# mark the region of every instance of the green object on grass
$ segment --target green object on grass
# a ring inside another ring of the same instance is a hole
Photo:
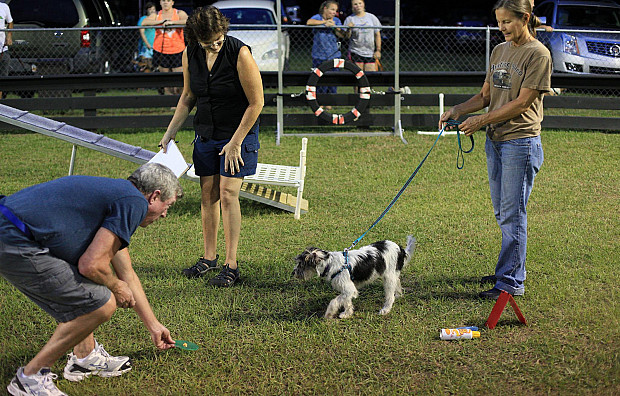
[[[190,351],[194,351],[199,349],[199,346],[193,342],[181,340],[176,340],[175,343],[175,347],[181,349]]]

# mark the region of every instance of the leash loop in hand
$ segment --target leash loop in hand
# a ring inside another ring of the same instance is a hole
[[[473,135],[469,136],[471,143],[471,148],[468,150],[463,150],[460,136],[461,132],[459,126],[461,122],[454,120],[449,120],[446,122],[446,126],[456,126],[457,144],[457,158],[456,165],[458,170],[463,169],[464,165],[464,154],[470,153],[473,151],[475,144],[474,140]]]

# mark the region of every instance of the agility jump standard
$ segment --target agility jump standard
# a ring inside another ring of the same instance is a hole
[[[118,158],[139,164],[147,163],[155,154],[154,152],[109,138],[103,135],[95,133],[44,117],[32,114],[28,112],[0,104],[0,121],[28,130],[65,141],[73,144],[69,172],[70,176],[73,172],[77,145],[84,147]],[[307,138],[303,138],[299,166],[288,166],[258,163],[256,174],[245,178],[240,192],[240,196],[294,213],[294,218],[299,219],[301,214],[308,212],[308,201],[302,198],[306,168]],[[272,190],[261,185],[274,185],[292,187],[297,188],[297,196]],[[199,178],[190,174],[183,177],[198,183]]]

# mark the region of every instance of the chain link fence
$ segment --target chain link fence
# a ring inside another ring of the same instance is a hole
[[[104,28],[62,29],[13,29],[13,44],[8,52],[2,53],[0,61],[9,61],[9,75],[45,75],[99,73],[131,73],[156,72],[157,68],[147,59],[139,57],[140,27],[108,27]],[[394,71],[397,63],[401,72],[474,71],[485,71],[488,67],[488,58],[493,47],[504,40],[497,28],[485,27],[424,27],[402,26],[397,33],[393,26],[384,26],[381,30],[382,43],[381,62],[384,71]],[[616,31],[605,31],[587,32],[590,39],[584,40],[581,31],[557,30],[553,32],[540,32],[537,37],[550,48],[553,58],[555,72],[620,75],[620,34]],[[281,64],[285,71],[312,71],[312,49],[314,33],[317,28],[300,25],[284,25],[280,37],[274,25],[232,25],[229,35],[237,37],[252,47],[253,54],[261,71],[277,71]],[[581,94],[608,95],[618,95],[616,91],[606,90],[577,92]],[[339,49],[343,57],[348,57],[347,40],[339,40]],[[397,36],[399,53],[395,53]],[[282,54],[280,63],[277,57]]]

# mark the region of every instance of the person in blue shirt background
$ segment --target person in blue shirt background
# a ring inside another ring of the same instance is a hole
[[[312,51],[312,59],[314,69],[327,60],[342,57],[340,47],[339,38],[345,38],[345,31],[337,26],[342,26],[341,20],[336,16],[337,14],[339,5],[337,1],[331,0],[327,0],[322,3],[319,9],[319,13],[311,17],[305,24],[318,27],[314,31]],[[334,86],[317,87],[317,93],[337,93],[337,88]]]
[[[140,71],[152,71],[153,45],[155,37],[155,28],[149,28],[147,29],[139,29],[139,31],[141,38],[138,49],[138,55],[141,62],[144,62],[144,69],[141,67]],[[156,8],[155,4],[151,2],[147,2],[144,8],[146,13],[138,20],[138,26],[141,26],[144,20],[151,15],[156,13]]]

